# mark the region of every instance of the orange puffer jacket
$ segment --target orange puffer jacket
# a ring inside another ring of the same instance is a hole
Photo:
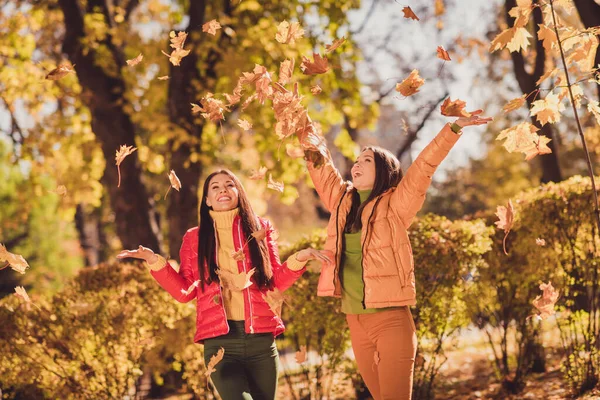
[[[416,304],[415,276],[412,250],[407,231],[417,213],[423,205],[426,192],[431,183],[433,173],[449,152],[460,136],[452,131],[447,123],[434,139],[421,153],[408,169],[400,183],[374,199],[363,208],[361,238],[363,258],[363,270],[364,292],[363,305],[367,308],[378,308]],[[341,259],[343,234],[347,216],[351,207],[353,187],[351,183],[344,180],[333,164],[328,151],[322,148],[320,153],[328,155],[318,167],[307,158],[307,166],[313,182],[322,201],[331,214],[327,229],[326,249],[335,253],[335,265],[323,265],[318,286],[318,295],[341,297],[341,287],[338,273]]]

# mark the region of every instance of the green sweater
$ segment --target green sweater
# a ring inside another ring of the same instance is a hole
[[[362,254],[361,231],[354,233],[344,233],[343,241],[342,276],[342,312],[348,314],[367,314],[385,310],[371,308],[367,309],[363,308],[364,286],[362,260]],[[368,198],[371,192],[369,189],[364,191],[358,191],[360,198],[361,204]]]

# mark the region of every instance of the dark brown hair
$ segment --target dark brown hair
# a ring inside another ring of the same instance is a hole
[[[347,217],[344,231],[348,233],[361,231],[362,227],[361,215],[366,204],[380,195],[392,187],[397,186],[403,177],[403,173],[398,159],[389,151],[380,147],[374,146],[367,146],[362,149],[361,154],[370,149],[373,152],[375,165],[375,178],[374,185],[370,194],[366,201],[361,204],[359,195],[356,189],[353,189],[351,193],[352,197],[352,205]]]
[[[254,232],[262,228],[258,218],[254,212],[241,182],[231,171],[224,169],[212,173],[205,179],[200,207],[200,219],[198,233],[198,263],[199,275],[203,292],[204,284],[219,280],[217,272],[218,266],[216,262],[216,248],[214,222],[209,212],[212,208],[206,204],[206,200],[210,183],[213,177],[220,174],[227,175],[234,183],[239,193],[239,215],[244,236],[244,242]],[[264,240],[259,241],[252,239],[247,244],[252,265],[256,270],[252,278],[260,288],[271,288],[273,274],[267,246]]]

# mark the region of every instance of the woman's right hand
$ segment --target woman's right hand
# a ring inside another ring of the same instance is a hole
[[[149,264],[155,263],[158,259],[157,255],[150,248],[144,247],[140,245],[137,250],[124,250],[119,253],[116,257],[120,259],[129,258],[135,258],[145,260]]]

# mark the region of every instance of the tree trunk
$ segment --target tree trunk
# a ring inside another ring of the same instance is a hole
[[[588,28],[600,26],[600,5],[593,0],[574,0],[575,6],[580,16],[580,18],[585,27]],[[597,67],[600,63],[600,51],[596,51],[595,60],[594,65]],[[598,97],[600,101],[600,85],[597,85]],[[598,39],[600,40],[600,35],[598,35]]]
[[[534,29],[533,36],[533,41],[535,45],[536,55],[534,69],[531,74],[526,71],[525,66],[525,58],[522,52],[510,52],[516,77],[522,93],[529,94],[538,89],[536,83],[544,73],[545,67],[545,50],[542,43],[537,37],[537,25],[543,23],[542,11],[539,7],[535,7],[532,13],[536,29]],[[558,182],[562,180],[562,174],[560,168],[556,142],[553,127],[549,124],[541,126],[534,117],[531,117],[532,122],[536,127],[540,128],[539,134],[554,139],[547,144],[553,153],[539,156],[542,168],[541,183],[554,182]],[[516,6],[516,0],[506,0],[505,5],[506,19],[511,27],[513,18],[508,15],[508,11],[512,8]],[[528,96],[527,102],[530,108],[535,96]],[[538,5],[538,1],[536,0],[533,5]]]
[[[160,233],[156,226],[153,207],[151,207],[146,189],[141,180],[141,170],[136,153],[129,156],[122,164],[122,172],[121,187],[117,187],[118,178],[115,163],[115,154],[121,145],[135,146],[135,128],[129,116],[123,108],[129,103],[124,96],[125,84],[119,72],[124,65],[124,57],[111,41],[111,35],[107,35],[102,44],[110,50],[111,61],[114,65],[114,70],[109,73],[96,64],[97,53],[92,49],[84,49],[81,41],[85,36],[83,17],[84,13],[77,0],[59,0],[59,4],[64,16],[65,31],[63,50],[68,56],[71,62],[76,65],[76,72],[79,82],[83,89],[82,97],[91,114],[91,124],[93,132],[99,140],[106,162],[106,166],[102,180],[115,215],[116,232],[124,248],[135,248],[140,244],[161,252]],[[111,22],[108,17],[108,8],[105,2],[100,0],[89,0],[87,6],[89,11],[97,7],[105,12],[108,26]]]

